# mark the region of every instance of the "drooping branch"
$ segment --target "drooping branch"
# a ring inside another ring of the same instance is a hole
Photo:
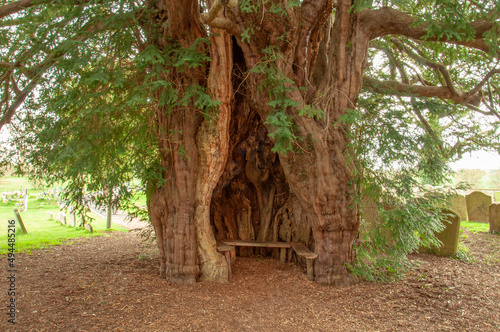
[[[426,86],[406,84],[394,81],[382,81],[369,77],[365,76],[363,82],[364,86],[376,92],[392,95],[414,96],[425,97],[433,97],[450,100],[457,103],[472,104],[477,104],[477,95],[469,96],[464,96],[464,94],[457,96],[452,93],[448,87],[444,86]]]
[[[22,104],[26,98],[32,91],[36,86],[38,82],[34,81],[33,81],[19,94],[16,97],[13,103],[6,110],[2,116],[0,120],[0,130],[5,124],[9,124],[17,110]]]
[[[13,88],[16,94],[15,98],[10,106],[7,106],[0,118],[0,129],[6,124],[10,123],[15,113],[27,97],[36,87],[42,75],[57,62],[60,58],[64,56],[66,52],[54,51],[47,55],[44,60],[24,72],[30,82],[21,91],[12,77],[13,72],[12,71],[16,66],[11,67],[7,69],[7,72],[2,75],[2,79],[9,79],[13,84]],[[91,37],[94,34],[106,28],[108,21],[104,20],[101,20],[97,22],[92,22],[85,25],[77,36],[72,40],[79,41],[84,41]]]
[[[46,0],[20,0],[0,7],[0,19],[20,12],[36,5],[45,4],[49,4],[54,1]],[[84,4],[89,2],[92,0],[78,0],[76,1],[66,1],[68,5],[73,5]],[[16,23],[11,21],[10,23]]]
[[[412,110],[418,120],[423,126],[427,133],[432,137],[434,141],[438,146],[441,152],[444,153],[445,150],[441,139],[440,139],[435,131],[429,123],[425,118],[419,109],[415,107],[412,107]],[[400,104],[404,105],[404,102]]]
[[[1,7],[0,8],[0,19],[13,14],[17,13],[33,6],[41,2],[42,1],[36,0],[21,0],[16,2],[10,3]]]
[[[363,22],[370,33],[370,40],[387,35],[399,35],[418,40],[421,40],[427,36],[429,24],[427,23],[415,26],[416,18],[408,14],[392,8],[386,7],[376,10],[362,10],[359,14],[359,19]],[[483,20],[480,20],[469,23],[475,33],[474,39],[468,40],[455,38],[443,37],[439,38],[435,36],[430,37],[425,40],[429,41],[444,42],[478,49],[485,52],[489,52],[490,48],[483,39],[483,34],[494,27],[493,23]]]

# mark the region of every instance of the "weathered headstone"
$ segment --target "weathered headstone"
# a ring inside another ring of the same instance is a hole
[[[458,195],[456,196],[450,200],[450,207],[453,211],[457,212],[463,222],[468,220],[467,206],[466,203],[466,197],[463,195]]]
[[[24,198],[24,211],[27,212],[28,210],[28,199],[29,197],[27,193],[25,193]]]
[[[489,218],[490,232],[500,232],[500,203],[494,203],[496,204],[491,204],[489,207]]]
[[[72,227],[76,227],[76,216],[75,209],[74,207],[70,207],[70,224]]]
[[[439,233],[435,234],[438,239],[442,242],[442,246],[438,248],[434,248],[435,253],[440,256],[451,256],[457,253],[458,249],[459,236],[460,228],[460,216],[456,212],[449,210],[443,210],[447,215],[443,222],[445,226],[445,229]]]
[[[496,202],[500,203],[500,192],[495,192],[494,194],[494,198],[495,202]]]
[[[49,216],[49,220],[54,220],[54,216],[52,212],[48,212]]]
[[[489,206],[492,202],[492,197],[481,192],[476,191],[466,196],[466,200],[468,219],[469,221],[487,223],[489,222]]]

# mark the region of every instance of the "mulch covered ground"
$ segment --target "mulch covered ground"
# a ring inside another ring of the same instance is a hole
[[[403,280],[392,284],[381,284],[364,282],[348,287],[329,287],[308,281],[302,267],[292,264],[281,266],[277,260],[256,257],[238,258],[233,268],[234,280],[228,284],[200,283],[193,285],[175,285],[159,278],[157,274],[157,257],[154,250],[145,247],[135,233],[116,233],[109,236],[76,241],[72,244],[34,252],[30,255],[17,253],[17,316],[15,325],[8,324],[6,315],[7,283],[4,277],[0,298],[4,313],[0,317],[0,331],[331,331],[500,331],[500,237],[484,233],[469,236],[466,240],[476,260],[470,263],[424,254],[413,255],[423,263]]]

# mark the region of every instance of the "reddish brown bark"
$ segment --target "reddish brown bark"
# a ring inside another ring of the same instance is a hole
[[[164,169],[164,183],[152,195],[149,206],[150,218],[154,227],[160,258],[160,276],[165,277],[174,282],[191,283],[199,279],[221,281],[227,279],[227,266],[222,256],[217,253],[215,239],[210,226],[209,213],[211,194],[218,180],[227,156],[228,126],[230,115],[230,103],[232,95],[230,80],[231,58],[229,37],[223,33],[221,37],[216,37],[216,46],[212,51],[213,60],[208,82],[204,66],[180,71],[170,68],[164,72],[168,80],[176,83],[180,96],[192,85],[211,86],[214,98],[221,101],[219,117],[210,124],[192,107],[179,106],[173,109],[159,108],[156,113],[158,142]],[[168,20],[168,28],[160,34],[152,30],[150,38],[154,38],[158,47],[164,47],[170,44],[177,44],[183,47],[189,46],[204,33],[197,18],[198,14],[197,1],[182,2],[165,0],[154,3],[159,26],[164,26]]]
[[[332,4],[328,1],[312,1],[304,4],[302,11],[290,12],[286,18],[267,13],[269,20],[262,20],[262,29],[255,31],[250,44],[244,43],[236,36],[237,45],[230,50],[231,41],[227,35],[218,36],[212,54],[213,60],[208,83],[215,98],[222,102],[219,117],[212,128],[198,116],[185,110],[171,113],[163,119],[159,113],[159,128],[174,129],[173,137],[165,137],[162,149],[165,153],[166,184],[153,196],[151,214],[157,237],[161,260],[160,272],[173,280],[193,282],[200,274],[210,280],[222,280],[225,267],[220,255],[216,254],[214,235],[208,224],[208,206],[210,206],[216,238],[236,238],[266,240],[301,241],[306,243],[320,255],[315,263],[316,280],[327,283],[341,283],[349,279],[346,264],[353,260],[352,246],[359,223],[359,216],[354,203],[355,189],[351,185],[353,177],[350,163],[345,158],[347,143],[344,127],[335,124],[341,115],[355,104],[362,82],[362,75],[368,37],[360,29],[356,29],[356,15],[348,13],[349,3],[344,3],[337,11],[336,23],[331,28],[329,16],[324,14]],[[312,96],[327,115],[321,120],[295,116],[297,135],[309,139],[298,144],[305,153],[292,152],[277,154],[270,152],[274,142],[267,135],[273,128],[265,129],[265,121],[271,110],[267,104],[269,97],[258,88],[265,76],[246,72],[260,62],[261,50],[269,45],[269,40],[274,40],[284,57],[276,61],[277,67],[299,87],[311,78],[309,71],[315,72],[315,85],[306,92],[295,90],[289,96],[301,105],[306,105],[306,95]],[[244,15],[236,9],[227,15],[243,28],[252,14]],[[330,55],[326,63],[324,56],[316,63],[316,55],[320,47]],[[181,143],[187,156],[182,157],[175,153]],[[287,31],[290,42],[283,42],[278,38]],[[177,25],[190,26],[187,21],[180,19]],[[299,29],[298,20],[308,23]],[[330,70],[324,70],[320,65],[328,65]],[[236,97],[231,105],[233,88]],[[277,28],[275,22],[281,20],[282,25]],[[311,53],[302,52],[310,47]],[[180,80],[188,83],[185,76]],[[212,76],[215,71],[221,76]]]
[[[426,27],[412,27],[413,18],[386,8],[378,11],[351,11],[353,1],[310,0],[302,2],[298,8],[286,8],[286,15],[270,12],[271,3],[260,3],[256,12],[242,12],[239,7],[225,8],[225,15],[206,15],[202,18],[214,28],[223,28],[213,40],[211,65],[208,80],[199,79],[205,74],[200,70],[190,76],[191,81],[209,87],[213,97],[221,102],[220,113],[213,127],[192,112],[180,110],[165,117],[159,113],[159,127],[183,131],[170,137],[161,137],[161,148],[165,153],[166,183],[153,197],[151,212],[160,251],[162,273],[174,278],[191,281],[201,277],[208,280],[222,280],[226,272],[224,262],[215,249],[215,239],[273,240],[304,242],[319,255],[314,264],[315,280],[330,284],[341,284],[352,281],[347,266],[354,259],[353,243],[357,235],[360,218],[355,198],[358,190],[355,185],[355,163],[349,152],[348,127],[338,121],[348,110],[355,108],[362,85],[369,41],[375,37],[393,33],[397,28],[409,36],[421,36]],[[270,96],[261,87],[267,74],[251,72],[253,68],[267,60],[262,51],[272,45],[279,55],[273,62],[283,75],[292,81],[287,97],[292,99],[300,106],[284,110],[294,120],[294,134],[303,139],[294,142],[293,151],[277,154],[270,151],[274,143],[268,135],[274,130],[265,120],[273,110],[269,107]],[[190,45],[196,37],[203,35],[193,1],[160,1],[159,9],[169,17],[169,27],[163,33],[183,45]],[[313,105],[324,112],[324,118],[297,117],[297,110],[306,105]],[[175,153],[181,142],[186,150],[186,159]],[[243,40],[242,31],[250,32],[250,41]],[[476,23],[478,31],[487,28],[480,22]],[[190,84],[185,75],[181,80],[185,87]],[[481,40],[472,47],[481,48]]]
[[[211,281],[224,281],[228,279],[228,269],[225,259],[216,251],[216,243],[210,220],[210,209],[213,191],[217,184],[226,164],[229,150],[229,127],[231,118],[233,93],[231,78],[233,64],[232,59],[232,44],[231,37],[224,31],[215,29],[212,37],[211,52],[212,60],[208,80],[208,87],[213,98],[221,102],[217,116],[213,121],[204,121],[197,135],[198,151],[200,156],[199,171],[196,186],[196,206],[195,223],[197,230],[198,250],[201,272],[200,279]]]
[[[179,110],[164,116],[158,113],[160,130],[158,134],[160,138],[161,150],[164,154],[165,184],[153,194],[150,206],[150,218],[155,230],[156,240],[160,255],[160,277],[167,277],[174,282],[189,283],[196,281],[200,270],[198,261],[196,228],[194,223],[196,196],[196,177],[192,175],[198,172],[198,152],[195,139],[196,133],[200,120],[198,114],[188,110]],[[162,128],[169,128],[173,130],[172,136],[163,133]],[[181,142],[182,143],[185,154],[178,153]]]
[[[351,281],[346,264],[353,261],[353,242],[357,234],[360,220],[355,202],[356,192],[353,170],[354,164],[346,159],[348,141],[346,137],[346,128],[336,122],[349,109],[355,107],[356,100],[361,88],[369,36],[360,26],[357,16],[349,11],[351,2],[339,2],[334,25],[323,28],[330,21],[328,16],[323,16],[331,2],[316,1],[307,3],[300,16],[289,16],[288,24],[293,26],[299,18],[305,23],[302,30],[288,31],[290,43],[280,48],[283,55],[283,61],[277,61],[277,65],[287,77],[292,78],[297,86],[309,81],[313,72],[315,86],[310,86],[306,94],[297,89],[288,96],[302,106],[310,99],[325,112],[325,118],[320,120],[303,117],[295,117],[296,135],[308,139],[295,148],[295,152],[279,153],[279,159],[291,191],[295,196],[295,205],[291,207],[291,215],[300,214],[312,230],[313,241],[310,246],[318,255],[314,268],[316,281],[332,284],[339,284]],[[255,109],[263,120],[272,112],[267,104],[269,99],[263,98],[261,93],[255,88],[248,88],[252,98],[258,105]],[[254,54],[254,45],[247,46],[242,44],[247,66],[252,67],[258,63],[258,54]],[[264,78],[258,75],[252,75],[248,78],[250,87],[258,87]],[[325,52],[327,57],[315,57],[315,53],[301,52],[305,48]],[[277,35],[285,31],[275,28],[270,34]],[[261,39],[257,32],[253,44],[257,44]],[[303,231],[300,236],[303,240],[308,231]],[[290,115],[295,116],[294,110],[289,109]],[[291,59],[296,66],[288,65]],[[310,68],[310,74],[303,68]],[[261,49],[268,45],[258,45]]]

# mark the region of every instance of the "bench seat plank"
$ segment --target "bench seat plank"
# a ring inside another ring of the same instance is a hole
[[[254,241],[234,240],[224,240],[222,244],[234,246],[251,247],[256,247],[275,248],[291,248],[291,244],[286,242],[260,242]]]
[[[291,245],[296,254],[307,259],[315,259],[319,256],[317,254],[309,250],[304,244],[300,243],[292,243]]]

